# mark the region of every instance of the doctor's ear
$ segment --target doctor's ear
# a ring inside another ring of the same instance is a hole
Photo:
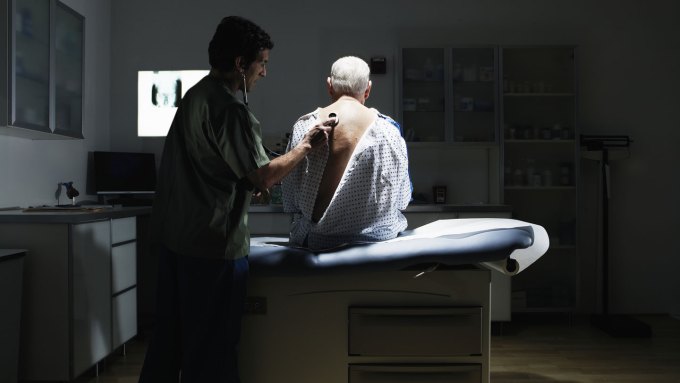
[[[241,56],[239,56],[235,58],[235,67],[237,71],[242,72],[246,70],[246,67],[244,58]]]

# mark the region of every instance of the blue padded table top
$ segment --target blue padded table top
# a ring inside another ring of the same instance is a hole
[[[321,272],[372,271],[400,270],[411,266],[425,264],[465,265],[504,260],[508,273],[514,273],[518,263],[509,257],[516,249],[526,249],[534,243],[534,228],[530,225],[513,227],[501,227],[469,232],[448,234],[427,238],[416,235],[417,231],[407,232],[394,241],[349,244],[330,249],[318,251],[297,247],[287,246],[287,238],[267,237],[253,237],[249,259],[251,270],[254,274],[316,274]]]

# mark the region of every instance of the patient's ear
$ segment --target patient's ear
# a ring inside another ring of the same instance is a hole
[[[332,97],[334,96],[334,93],[332,85],[331,78],[329,77],[327,77],[327,87],[329,95]]]
[[[364,93],[364,102],[369,97],[372,85],[372,83],[369,79],[368,85]]]

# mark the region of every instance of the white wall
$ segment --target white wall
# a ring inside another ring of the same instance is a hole
[[[83,130],[84,140],[30,140],[0,135],[0,207],[15,206],[25,207],[40,204],[56,204],[55,193],[58,183],[72,181],[81,194],[80,199],[95,198],[86,196],[86,176],[88,151],[109,149],[110,135],[110,20],[111,5],[109,0],[88,1],[84,0],[67,0],[63,2],[85,17],[85,76]],[[61,203],[66,203],[65,191],[62,191]]]

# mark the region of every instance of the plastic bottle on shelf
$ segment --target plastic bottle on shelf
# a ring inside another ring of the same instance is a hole
[[[25,70],[23,53],[17,50],[15,58],[15,68],[16,74],[21,75],[25,74]]]
[[[536,186],[538,185],[534,185],[534,177],[533,177],[535,173],[535,160],[532,158],[527,158],[526,161],[526,166],[525,170],[526,176],[526,181],[525,183],[532,186]]]
[[[425,62],[423,70],[424,72],[424,80],[428,81],[432,81],[435,80],[435,67],[430,58],[427,58]]]
[[[563,128],[562,124],[558,123],[557,123],[553,125],[552,130],[552,135],[551,133],[552,139],[557,140],[562,139],[562,128]]]
[[[442,81],[444,77],[444,71],[443,66],[442,64],[438,64],[436,65],[435,74],[435,80],[440,81]]]
[[[572,180],[571,182],[572,165],[571,163],[565,162],[560,165],[560,185],[564,186],[568,186],[571,185]]]
[[[462,75],[463,71],[462,66],[460,63],[454,63],[453,65],[452,76],[454,81],[459,81],[462,79]]]
[[[552,175],[552,171],[549,169],[545,169],[542,174],[543,178],[543,184],[546,186],[552,186],[553,184]]]
[[[513,172],[512,167],[510,163],[506,163],[506,165],[504,169],[504,181],[506,186],[512,186],[513,184]]]
[[[518,168],[514,170],[513,178],[512,182],[513,186],[520,186],[525,185],[525,183],[524,172],[519,168]]]

